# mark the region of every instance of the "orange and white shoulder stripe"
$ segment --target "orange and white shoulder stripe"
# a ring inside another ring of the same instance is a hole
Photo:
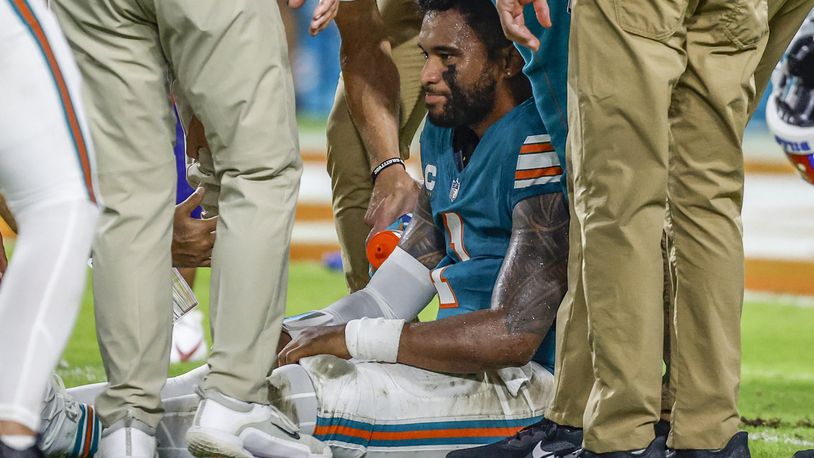
[[[518,156],[515,174],[514,189],[520,189],[532,186],[560,182],[563,172],[562,167],[553,146],[549,134],[527,136]]]

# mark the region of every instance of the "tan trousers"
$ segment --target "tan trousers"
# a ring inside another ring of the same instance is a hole
[[[561,342],[580,335],[570,326],[585,305],[588,341],[593,354],[592,387],[583,416],[586,448],[598,452],[644,448],[653,438],[652,423],[658,419],[661,403],[664,281],[660,243],[664,222],[664,201],[670,196],[676,258],[675,329],[671,379],[676,398],[670,446],[678,448],[719,448],[734,434],[738,421],[736,406],[740,359],[739,321],[742,296],[743,260],[740,221],[742,186],[742,158],[740,146],[748,106],[755,94],[750,80],[757,64],[766,25],[765,1],[660,2],[601,0],[577,2],[574,9],[569,75],[570,143],[577,250],[571,255],[578,273],[560,316],[571,317],[561,334]],[[555,399],[552,419],[560,422],[563,418],[560,397]],[[566,384],[568,373],[559,373],[558,384]],[[573,363],[564,355],[560,364],[565,367]]]
[[[99,396],[95,405],[106,427],[121,419],[136,419],[155,428],[162,413],[159,393],[166,379],[171,330],[170,247],[176,178],[172,144],[175,134],[168,87],[168,80],[176,77],[179,90],[204,124],[213,154],[213,171],[220,184],[217,238],[213,254],[211,305],[215,341],[208,362],[213,368],[202,386],[248,402],[268,403],[266,377],[271,370],[285,302],[289,242],[301,169],[298,149],[292,84],[283,29],[277,3],[264,0],[54,0],[52,4],[76,55],[84,80],[93,137],[97,150],[100,191],[105,204],[94,249],[94,291],[97,333],[110,387]]]
[[[580,228],[578,219],[571,218],[571,247],[569,263],[569,290],[558,312],[557,342],[556,393],[548,417],[559,424],[582,427],[583,415],[593,383],[591,356],[588,351],[587,320],[581,273]],[[808,13],[814,5],[814,0],[785,1],[781,0],[769,0],[769,39],[755,73],[756,96],[748,111],[752,114],[761,93],[767,85],[771,72]],[[672,409],[673,395],[668,383],[664,383],[662,394],[662,417]],[[673,295],[675,269],[668,266],[664,269],[672,275],[665,275],[665,294]],[[669,263],[672,255],[673,265],[675,253],[668,237],[663,240],[665,244],[663,262]],[[665,359],[669,375],[669,333],[665,333]],[[573,202],[573,182],[570,175],[572,167],[569,162],[569,194]],[[664,324],[666,330],[672,322],[672,311],[665,315]],[[672,297],[664,300],[666,310],[672,302]],[[668,220],[668,233],[670,225]]]
[[[370,228],[364,221],[373,187],[370,175],[371,166],[365,146],[349,114],[343,82],[340,78],[333,107],[327,125],[328,170],[332,183],[332,201],[334,217],[343,257],[343,265],[349,290],[354,291],[364,288],[369,280],[369,266],[365,252],[365,242]],[[425,61],[417,44],[417,37],[421,23],[414,0],[378,0],[379,9],[385,24],[389,30],[393,56],[400,78],[400,129],[399,136],[400,154],[405,160],[409,155],[409,147],[426,111],[421,95],[420,73]]]

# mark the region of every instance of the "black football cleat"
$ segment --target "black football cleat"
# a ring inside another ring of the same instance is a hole
[[[588,450],[579,450],[566,457],[569,458],[653,458],[665,458],[666,452],[666,439],[660,435],[654,439],[645,450],[641,451],[607,452],[609,453],[595,453]]]
[[[748,434],[742,431],[735,434],[724,448],[716,450],[677,449],[670,449],[667,454],[667,458],[751,458],[750,450],[748,446]]]
[[[812,450],[803,450],[796,452],[793,456],[793,458],[814,458],[814,449],[810,449]]]
[[[492,444],[471,448],[453,451],[447,454],[447,458],[489,458],[493,457],[514,458],[524,458],[530,455],[538,444],[545,444],[563,443],[562,447],[568,447],[572,450],[578,448],[582,440],[582,429],[574,428],[559,425],[545,418],[539,422],[522,429],[516,434],[501,441]]]
[[[581,449],[579,446],[569,442],[538,442],[532,451],[525,458],[563,458],[577,456]]]
[[[38,448],[36,444],[26,449],[22,450],[18,450],[7,445],[0,440],[0,458],[44,458],[42,451]]]
[[[668,420],[660,419],[654,426],[654,432],[657,437],[667,437],[671,429],[671,424]]]

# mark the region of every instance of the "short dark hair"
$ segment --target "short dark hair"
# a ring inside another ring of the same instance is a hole
[[[496,59],[502,50],[512,45],[511,41],[506,38],[502,29],[497,11],[491,0],[417,0],[419,10],[422,18],[431,12],[442,12],[453,9],[459,12],[465,19],[468,25],[478,36],[485,45],[490,59]]]

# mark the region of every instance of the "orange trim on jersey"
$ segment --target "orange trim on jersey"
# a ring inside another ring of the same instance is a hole
[[[74,141],[89,197],[92,202],[96,203],[95,193],[93,188],[91,168],[89,153],[70,94],[54,53],[38,20],[26,0],[11,0],[21,18],[25,22],[42,51],[55,82],[63,107],[69,130]]]
[[[527,144],[522,146],[520,150],[520,154],[526,154],[544,152],[550,152],[554,151],[554,146],[550,143],[538,143],[536,144]]]
[[[94,426],[93,406],[87,405],[86,421],[86,425],[85,440],[84,444],[86,444],[85,449],[82,455],[82,458],[87,458],[90,454],[91,448],[90,444],[91,444]]]
[[[524,170],[520,170],[516,171],[515,176],[515,180],[521,180],[537,178],[547,176],[552,176],[561,175],[563,172],[561,167],[557,166],[552,167],[538,168],[534,169]]]
[[[444,438],[467,437],[505,437],[512,436],[524,427],[465,428],[456,429],[422,430],[391,432],[393,431],[372,431],[340,425],[317,425],[312,435],[319,436],[341,435],[368,440],[378,440],[387,441]]]

